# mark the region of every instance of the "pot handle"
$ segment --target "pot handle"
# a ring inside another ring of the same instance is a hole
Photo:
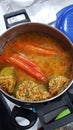
[[[30,19],[25,9],[23,9],[21,10],[9,13],[4,15],[4,18],[6,26],[7,29],[13,26],[21,23],[30,22]]]
[[[17,128],[20,130],[25,130],[30,128],[34,125],[37,120],[37,114],[31,110],[29,109],[15,106],[14,107],[11,113],[11,118],[13,123],[16,127]],[[28,122],[29,120],[29,124],[23,126],[18,123],[16,119],[17,118],[19,117],[19,118],[23,118],[25,122],[27,120]],[[25,120],[25,119],[26,119],[26,120]]]

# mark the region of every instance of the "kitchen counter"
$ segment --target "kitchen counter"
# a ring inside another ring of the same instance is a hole
[[[29,6],[25,6],[24,4],[24,7],[21,3],[21,5],[18,5],[18,3],[15,3],[14,0],[0,0],[0,34],[2,34],[5,30],[6,32],[6,29],[3,17],[4,14],[18,10],[23,9],[25,9],[27,12],[32,23],[33,22],[38,22],[46,24],[50,23],[56,20],[56,14],[59,10],[68,5],[73,4],[73,0],[63,0],[65,1],[61,0],[35,0],[33,4]]]

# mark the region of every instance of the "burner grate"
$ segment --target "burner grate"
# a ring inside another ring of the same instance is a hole
[[[7,103],[6,102],[6,101],[2,94],[0,92],[0,130],[6,130],[4,129],[9,130],[16,130],[16,128],[13,124],[11,120],[11,111]]]
[[[65,93],[61,99],[54,100],[54,101],[47,104],[43,104],[40,108],[40,106],[37,106],[36,110],[37,112],[37,116],[38,114],[41,123],[44,130],[53,130],[63,126],[71,122],[73,122],[73,103],[72,105],[73,99],[73,94],[70,94],[70,90],[71,89],[72,91],[73,87],[73,84],[72,84],[70,89],[68,91],[68,92]],[[69,114],[66,116],[60,119],[56,120],[55,119],[55,118],[51,120],[48,122],[45,121],[45,118],[44,118],[47,113],[49,113],[50,115],[51,111],[54,113],[56,109],[57,110],[63,108],[65,108],[63,109],[68,108],[70,110],[70,114]]]

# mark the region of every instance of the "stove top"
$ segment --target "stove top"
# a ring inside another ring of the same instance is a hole
[[[6,130],[4,129],[11,130],[16,130],[15,126],[12,124],[11,119],[11,115],[10,117],[11,113],[10,108],[9,107],[6,102],[6,101],[2,95],[1,94],[0,92],[0,130]]]
[[[73,89],[73,84],[68,91],[68,92],[63,95],[62,98],[59,98],[52,102],[46,104],[40,107],[39,105],[37,111],[37,112],[42,125],[44,129],[44,130],[48,130],[52,129],[53,130],[61,127],[69,123],[73,122],[73,91],[72,93]],[[63,114],[61,118],[60,117],[58,118],[55,117],[58,115],[58,113],[56,113],[56,111],[60,113],[59,109],[60,111],[61,109],[61,111],[67,108],[71,111],[68,113],[69,114],[63,117]],[[47,114],[48,112],[48,117],[51,117],[49,118],[48,119],[47,121],[47,115],[46,117]],[[55,113],[55,116],[54,115]],[[60,120],[57,120],[58,119]]]
[[[27,130],[25,129],[24,128],[26,124],[26,129],[28,125],[28,121],[25,119],[29,119],[29,120],[31,123],[33,119],[33,122],[35,122],[33,127],[32,127],[28,130],[35,130],[33,129],[37,130],[39,126],[40,127],[42,128],[38,130],[55,130],[53,129],[59,130],[59,128],[64,126],[65,124],[65,126],[72,122],[73,122],[73,83],[68,90],[67,92],[66,92],[58,98],[52,101],[44,103],[39,105],[38,104],[34,107],[36,108],[31,108],[31,109],[24,107],[26,108],[22,107],[24,108],[15,105],[12,110],[11,112],[11,110],[2,94],[0,92],[0,126],[1,130],[4,130],[6,128],[9,130]],[[69,109],[69,111],[67,115],[65,116],[61,115],[61,117],[57,118],[57,115],[64,110],[66,109]],[[16,120],[15,119],[16,117],[20,117],[20,119]],[[21,118],[24,117],[23,119]]]

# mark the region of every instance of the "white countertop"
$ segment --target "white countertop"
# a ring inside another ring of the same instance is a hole
[[[0,36],[5,30],[6,32],[6,29],[4,21],[3,14],[4,14],[14,11],[22,9],[26,9],[27,12],[31,20],[31,22],[38,22],[46,24],[51,22],[55,20],[56,20],[56,14],[59,10],[68,5],[73,4],[73,0],[63,0],[65,1],[61,0],[35,0],[35,1],[32,5],[28,6],[25,5],[25,1],[24,3],[24,7],[22,2],[21,2],[20,6],[19,3],[16,1],[20,1],[22,0],[0,0]],[[30,0],[26,0],[28,1]]]

